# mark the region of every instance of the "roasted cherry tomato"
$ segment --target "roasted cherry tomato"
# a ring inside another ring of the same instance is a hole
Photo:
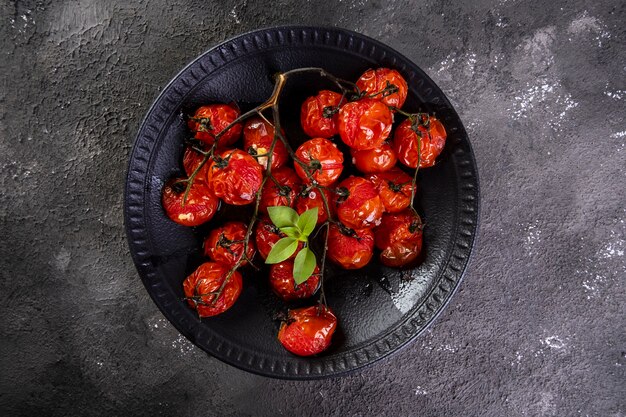
[[[184,150],[183,161],[183,165],[185,172],[188,177],[192,175],[198,165],[202,163],[204,156],[194,150],[189,146]],[[194,179],[194,181],[197,181],[206,183],[206,178],[209,167],[211,163],[211,160],[208,160],[203,166]]]
[[[304,185],[296,197],[295,210],[300,214],[310,209],[317,207],[318,209],[318,214],[317,225],[321,224],[328,220],[328,216],[322,196],[323,193],[328,204],[328,208],[333,212],[334,206],[333,200],[329,192],[325,189],[316,188],[310,185]]]
[[[273,206],[286,206],[293,207],[295,203],[297,193],[300,188],[301,183],[300,178],[293,169],[287,167],[283,167],[271,172],[274,179],[267,179],[262,192],[261,199],[259,208],[262,213],[267,213],[267,208]]]
[[[234,121],[240,114],[239,110],[232,106],[224,104],[212,104],[198,108],[194,114],[188,121],[188,126],[194,135],[195,138],[201,140],[209,145],[213,144],[217,135]],[[239,122],[233,126],[219,138],[219,146],[223,147],[231,145],[237,141],[241,135],[242,127]]]
[[[425,168],[433,166],[437,157],[444,148],[447,135],[444,127],[438,119],[433,116],[422,115],[422,122],[416,128],[414,123],[411,119],[407,119],[400,124],[395,131],[393,143],[398,159],[404,164],[412,168],[416,168],[418,159],[418,136],[414,129],[417,129],[421,134],[420,144],[419,142],[421,153],[420,168]]]
[[[375,230],[375,243],[377,248],[381,250],[380,259],[384,265],[392,267],[400,267],[408,265],[415,261],[418,257],[422,248],[422,226],[421,219],[411,209],[407,209],[399,213],[386,213],[383,217],[381,224]]]
[[[376,69],[369,69],[360,77],[356,84],[358,88],[369,96],[381,101],[388,106],[397,108],[401,108],[406,99],[408,91],[408,86],[406,81],[398,71],[386,68],[380,68]],[[396,92],[390,92],[394,85]]]
[[[296,150],[295,154],[297,158],[308,165],[314,180],[321,185],[326,186],[331,185],[340,175],[343,169],[343,154],[333,142],[323,138],[315,138],[305,142]],[[294,162],[295,171],[305,183],[311,183],[300,163]]]
[[[381,145],[381,147],[369,150],[355,151],[357,150],[351,150],[352,160],[353,163],[360,172],[365,173],[373,173],[387,171],[394,167],[397,161],[397,158],[395,152],[389,144],[386,142]]]
[[[338,107],[341,101],[342,95],[332,91],[326,90],[321,90],[317,95],[307,98],[303,103],[301,109],[301,124],[304,131],[309,137],[315,137],[330,138],[338,133]]]
[[[279,342],[290,352],[296,355],[303,356],[309,356],[318,354],[327,349],[330,345],[332,336],[336,329],[337,325],[337,318],[329,308],[324,306],[312,306],[298,309],[289,310],[287,321],[282,323],[278,335]]]
[[[242,289],[242,279],[241,274],[237,271],[233,271],[223,289],[215,302],[215,294],[210,293],[218,291],[229,273],[229,267],[225,265],[214,262],[206,262],[198,267],[195,271],[184,280],[183,286],[187,301],[190,306],[196,309],[200,317],[208,317],[218,315],[229,309],[235,302],[239,296]]]
[[[212,230],[204,241],[204,254],[214,261],[225,265],[231,267],[235,266],[242,256],[244,252],[244,244],[247,227],[243,222],[232,221],[227,223],[222,226]],[[253,259],[255,252],[254,242],[250,239],[248,245],[246,255],[246,259]],[[242,266],[247,264],[247,260],[243,259],[240,265]]]
[[[162,190],[162,204],[165,211],[169,218],[175,222],[187,226],[197,226],[211,219],[215,214],[219,207],[219,200],[204,182],[200,181],[194,181],[184,205],[182,203],[186,185],[185,183],[176,183],[184,178],[177,178],[171,180],[166,183]]]
[[[263,179],[263,172],[262,167],[258,164],[254,158],[245,152],[236,149],[224,151],[214,159],[207,173],[207,179],[209,186],[217,197],[222,198],[226,203],[234,205],[246,205],[254,202],[257,192],[261,186]]]
[[[316,266],[313,274],[303,283],[296,285],[293,276],[293,268],[294,264],[293,260],[287,260],[280,263],[272,265],[270,269],[270,284],[274,292],[281,298],[286,301],[292,301],[298,299],[311,297],[317,290],[320,282],[319,275],[319,268]]]
[[[262,217],[257,223],[255,230],[255,238],[256,246],[260,255],[264,259],[266,259],[269,253],[276,242],[282,238],[286,237],[268,218]],[[299,242],[298,248],[289,259],[293,259],[303,246],[303,242]]]
[[[259,117],[250,119],[246,122],[243,130],[244,144],[244,150],[255,157],[258,162],[263,168],[267,168],[268,156],[256,156],[261,155],[268,154],[274,138],[274,127]],[[284,165],[288,161],[289,157],[288,152],[283,142],[277,138],[272,157],[272,169],[276,169]]]
[[[393,115],[387,106],[380,101],[367,98],[348,103],[342,106],[339,113],[339,133],[343,142],[351,148],[357,150],[365,150],[374,149],[382,146],[383,142],[387,139],[392,129]]]
[[[360,177],[351,176],[339,183],[336,189],[335,201],[336,205],[336,212],[339,220],[347,226],[354,229],[370,228],[379,224],[384,211],[384,207],[374,184],[370,181]]]
[[[328,245],[327,255],[330,260],[345,269],[358,269],[364,267],[371,259],[373,255],[374,241],[374,235],[371,229],[360,229],[356,230],[350,229],[341,224],[331,224],[329,228]]]
[[[402,170],[395,168],[385,172],[370,174],[367,178],[375,185],[386,212],[393,213],[399,212],[407,208],[411,204],[412,184],[412,178]]]

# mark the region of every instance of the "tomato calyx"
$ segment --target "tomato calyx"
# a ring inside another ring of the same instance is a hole
[[[325,118],[331,119],[333,116],[339,112],[340,108],[339,106],[327,106],[323,108],[322,116]]]
[[[417,217],[412,221],[408,228],[409,232],[413,234],[417,232],[421,232],[424,228],[424,223],[422,223],[421,218],[416,214]]]
[[[215,164],[215,168],[219,169],[223,169],[227,167],[231,158],[232,154],[231,154],[224,158],[218,155],[213,155],[213,159]]]
[[[373,98],[374,98],[380,94],[382,99],[383,98],[384,98],[399,91],[399,87],[397,85],[393,84],[390,83],[387,79],[385,87],[381,90],[377,92],[371,94],[366,97]]]
[[[244,243],[243,242],[242,240],[232,240],[227,238],[224,233],[221,233],[219,237],[217,242],[217,246],[223,247],[227,252],[234,256],[237,256],[236,252],[230,247],[234,244],[240,243]]]
[[[186,188],[182,181],[176,181],[178,182],[173,182],[171,186],[172,189],[175,193],[180,194],[184,192]]]
[[[350,191],[345,187],[337,187],[334,191],[334,193],[338,196],[336,200],[337,203],[341,203],[345,201],[350,195]]]
[[[336,225],[337,225],[340,232],[341,233],[346,236],[356,239],[357,241],[360,240],[360,236],[357,234],[355,230],[346,226],[342,223],[337,221]]]
[[[194,117],[192,116],[188,118],[198,123],[197,130],[203,132],[211,132],[215,129],[214,128],[211,123],[211,119],[207,117]]]

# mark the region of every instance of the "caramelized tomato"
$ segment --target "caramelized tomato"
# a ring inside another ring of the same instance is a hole
[[[328,203],[328,207],[333,213],[334,203],[329,192],[325,189],[321,189],[310,186],[305,186],[297,195],[295,205],[295,210],[300,214],[310,209],[317,207],[318,209],[318,214],[317,225],[324,223],[328,218],[328,214],[322,196],[323,193]]]
[[[377,248],[381,250],[380,259],[384,265],[392,267],[400,267],[409,265],[415,261],[420,254],[422,247],[422,227],[421,219],[412,210],[408,209],[399,213],[385,214],[380,225],[375,230],[375,243]]]
[[[223,283],[229,272],[229,267],[215,262],[206,262],[199,267],[190,275],[184,280],[183,287],[188,303],[191,307],[196,309],[200,317],[208,317],[218,315],[231,308],[241,293],[242,287],[242,279],[241,274],[237,271],[233,271],[228,280],[223,290],[215,302],[215,295],[210,293],[217,291]]]
[[[255,159],[245,152],[236,149],[222,152],[212,163],[207,173],[207,181],[214,194],[229,204],[236,205],[244,205],[254,203],[257,192],[261,186],[263,179],[263,174],[262,167],[257,163]]]
[[[213,104],[199,107],[194,114],[188,121],[188,126],[192,132],[195,138],[201,140],[211,146],[215,141],[216,136],[232,123],[240,114],[239,110],[232,106],[224,104]],[[241,135],[242,127],[240,123],[236,123],[226,132],[220,136],[219,143],[220,148],[231,145],[237,141]]]
[[[372,182],[364,178],[351,176],[340,183],[337,188],[338,193],[335,198],[337,216],[342,223],[351,228],[355,229],[370,228],[375,226],[380,223],[384,208],[375,186]]]
[[[339,113],[339,133],[343,142],[351,148],[357,150],[365,150],[374,149],[382,146],[383,142],[387,139],[392,129],[393,115],[387,106],[380,101],[373,99],[366,98],[348,103],[342,106]]]
[[[429,119],[428,126],[421,124],[416,128],[411,119],[407,119],[400,124],[395,131],[393,143],[398,159],[405,165],[412,168],[416,168],[418,161],[418,136],[414,129],[416,129],[421,133],[421,137],[419,145],[421,158],[420,163],[420,168],[425,168],[433,166],[437,157],[444,148],[447,135],[445,129],[439,120],[433,116],[429,117],[425,116],[421,119],[425,121]]]
[[[343,169],[343,154],[333,142],[323,138],[315,138],[305,142],[296,150],[295,154],[298,159],[308,165],[312,178],[321,185],[328,186],[332,184],[340,175]],[[311,182],[302,166],[296,162],[294,162],[295,171],[306,184]]]
[[[332,91],[326,90],[322,90],[317,95],[307,98],[303,103],[301,109],[301,125],[305,133],[311,137],[315,137],[330,138],[338,133],[338,107],[341,101],[342,95]]]
[[[398,71],[387,68],[380,68],[376,69],[369,69],[360,77],[356,84],[359,90],[366,92],[368,96],[374,95],[375,99],[379,100],[388,106],[401,108],[406,99],[408,91],[408,86],[406,81]],[[395,86],[396,92],[389,94],[389,87]]]
[[[273,126],[257,116],[246,121],[243,131],[244,143],[244,150],[256,157],[257,162],[265,169],[267,168],[268,156],[259,156],[268,154],[274,139],[275,130]],[[271,166],[273,170],[281,167],[286,164],[289,158],[288,152],[283,142],[277,138],[272,155],[272,161]]]
[[[290,352],[296,355],[303,356],[309,356],[318,354],[327,349],[331,343],[331,339],[337,327],[337,318],[329,308],[324,306],[312,306],[298,309],[289,310],[287,322],[283,322],[279,330],[278,337],[279,342]]]
[[[385,142],[380,147],[369,150],[365,150],[359,151],[351,150],[352,160],[353,163],[360,172],[365,173],[373,173],[387,171],[394,167],[397,161],[397,158],[395,152],[389,144]]]
[[[293,268],[294,264],[293,260],[287,260],[280,263],[272,265],[270,269],[270,284],[274,292],[281,298],[286,301],[292,301],[298,299],[311,297],[317,290],[320,282],[319,277],[319,268],[316,266],[313,274],[304,282],[298,285],[295,282],[293,276]]]
[[[259,208],[262,213],[267,213],[267,207],[276,206],[286,206],[293,207],[295,203],[297,192],[299,190],[301,182],[299,177],[294,170],[288,167],[283,167],[271,172],[274,180],[270,179],[267,180],[262,191],[261,199]]]
[[[185,179],[179,178],[169,180],[162,189],[162,205],[169,218],[175,222],[185,226],[197,226],[210,220],[215,214],[219,207],[219,200],[204,182],[200,181],[194,181],[184,205],[182,203],[186,184],[176,182]]]
[[[243,255],[244,251],[244,244],[247,227],[243,222],[228,222],[222,226],[212,230],[204,241],[204,254],[212,260],[232,268],[238,262]],[[253,259],[255,252],[255,248],[254,243],[251,238],[247,246],[246,259]],[[240,266],[247,265],[247,260],[243,259]]]
[[[256,246],[260,255],[264,259],[266,259],[269,253],[276,242],[282,238],[286,237],[268,218],[262,217],[257,223],[255,230],[255,238]],[[303,246],[303,242],[299,242],[298,248],[289,259],[293,259]]]
[[[344,269],[358,269],[364,267],[371,259],[373,255],[374,241],[374,235],[371,229],[363,229],[353,230],[348,228],[343,225],[331,224],[329,228],[328,245],[327,255],[330,260]]]
[[[412,178],[402,170],[395,168],[385,172],[370,174],[367,178],[375,185],[386,212],[393,213],[399,212],[407,208],[411,204],[412,184]]]

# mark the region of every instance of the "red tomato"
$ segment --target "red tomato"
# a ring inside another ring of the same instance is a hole
[[[300,177],[296,174],[294,170],[288,167],[283,167],[271,172],[275,181],[270,178],[266,182],[262,191],[261,199],[259,208],[262,213],[267,213],[267,208],[273,206],[286,206],[293,207],[294,205],[297,193],[300,187]]]
[[[201,140],[209,145],[213,144],[216,136],[234,121],[240,114],[239,110],[232,106],[224,104],[213,104],[200,107],[188,121],[188,126],[194,135],[195,138]],[[237,141],[241,135],[242,127],[240,123],[237,123],[219,138],[219,147],[231,145]]]
[[[370,228],[375,226],[380,223],[384,208],[375,186],[372,182],[366,179],[359,177],[350,176],[341,182],[336,188],[337,192],[346,193],[348,195],[339,194],[335,195],[336,211],[339,220],[347,226],[354,229]]]
[[[190,275],[184,281],[183,286],[187,301],[190,306],[196,309],[200,317],[208,317],[218,315],[229,309],[235,302],[241,293],[242,287],[242,279],[241,274],[237,271],[233,271],[217,301],[214,302],[214,297],[211,293],[217,291],[224,281],[229,272],[229,267],[215,262],[206,262],[199,267]]]
[[[331,224],[329,228],[328,245],[327,255],[330,260],[345,269],[358,269],[364,267],[371,259],[373,255],[374,241],[374,235],[371,229],[361,229],[355,230],[349,229],[343,225]]]
[[[222,152],[212,163],[207,173],[207,180],[210,187],[213,191],[215,195],[223,199],[226,203],[234,205],[246,205],[254,202],[256,197],[257,192],[261,186],[263,179],[263,171],[261,167],[254,158],[245,152],[237,149]]]
[[[351,148],[357,150],[367,150],[381,147],[383,143],[388,137],[392,129],[393,115],[387,106],[380,101],[373,99],[365,98],[352,102],[348,103],[342,106],[339,113],[339,131],[342,141]]]
[[[410,264],[416,260],[421,252],[422,244],[422,227],[421,219],[412,210],[408,209],[399,213],[389,214],[385,214],[381,223],[375,230],[375,243],[377,248],[381,250],[380,259],[384,265],[392,267],[401,267]]]
[[[262,119],[258,117],[249,119],[245,124],[243,132],[244,141],[244,150],[253,155],[261,155],[269,153],[274,137],[274,127]],[[277,138],[272,157],[272,162],[271,166],[273,170],[285,165],[289,159],[288,152],[283,142]],[[267,168],[268,156],[255,157],[258,162],[264,169]]]
[[[255,242],[260,255],[264,259],[266,259],[269,253],[276,242],[282,238],[286,237],[268,218],[262,217],[257,223],[255,231]],[[303,242],[299,242],[297,250],[289,259],[293,259],[303,246]]]
[[[319,275],[319,268],[316,266],[313,274],[303,283],[296,285],[293,276],[293,270],[294,262],[291,260],[287,260],[280,263],[272,265],[270,269],[270,284],[274,292],[281,298],[286,301],[291,301],[311,297],[317,291],[320,282]]]
[[[247,227],[243,222],[237,222],[233,221],[227,223],[222,226],[212,230],[204,241],[204,254],[214,261],[230,267],[234,267],[244,253],[244,243]],[[255,248],[254,243],[251,239],[248,244],[246,255],[246,259],[253,259],[255,252]],[[246,265],[247,261],[245,259],[241,262],[241,266]]]
[[[166,183],[162,190],[162,204],[165,211],[169,218],[175,222],[187,226],[197,226],[211,219],[215,214],[219,207],[219,199],[215,196],[204,182],[200,181],[194,181],[184,205],[182,203],[186,184],[176,182],[184,179],[179,178],[170,180]]]
[[[296,355],[303,356],[309,356],[321,353],[329,347],[333,335],[337,326],[337,318],[329,308],[324,306],[312,306],[298,309],[289,310],[287,321],[282,323],[278,334],[278,340],[288,351]]]
[[[323,138],[315,138],[305,142],[296,150],[295,154],[298,159],[308,165],[314,180],[319,184],[323,186],[329,186],[339,177],[343,169],[343,154],[333,142]],[[296,162],[294,162],[295,171],[306,184],[311,182],[302,166]]]
[[[420,168],[425,168],[433,166],[437,157],[444,148],[447,135],[445,129],[439,120],[433,116],[430,116],[427,128],[421,123],[417,128],[421,134],[420,146],[421,154]],[[398,159],[404,164],[412,168],[416,168],[418,159],[418,137],[414,129],[412,119],[406,119],[397,128],[395,132],[393,143]],[[425,122],[429,118],[425,116],[421,119]]]
[[[402,170],[395,168],[388,171],[369,175],[366,178],[370,180],[375,185],[386,212],[392,213],[396,213],[408,208],[411,202],[412,178]]]
[[[356,84],[360,91],[365,91],[369,96],[376,94],[374,98],[381,101],[388,106],[401,108],[406,99],[408,91],[408,86],[406,81],[398,71],[386,68],[379,68],[375,70],[369,68],[359,79]],[[382,93],[388,85],[392,85],[396,87],[397,91],[391,94],[386,93]]]
[[[203,160],[205,157],[188,146],[184,151],[183,160],[183,165],[185,172],[188,177],[191,176],[194,171]],[[206,183],[206,177],[211,161],[209,159],[204,165],[202,169],[198,173],[194,179],[194,182],[197,181]]]
[[[315,137],[330,138],[338,133],[338,107],[341,101],[342,95],[332,91],[326,90],[321,90],[317,95],[307,98],[303,103],[301,109],[301,124],[304,131],[309,137]]]
[[[310,186],[307,186],[297,194],[295,205],[295,210],[300,214],[310,209],[317,207],[318,209],[318,214],[317,225],[321,224],[328,220],[328,216],[322,196],[322,192],[325,197],[332,215],[334,203],[329,192],[325,189],[321,189]]]
[[[351,150],[352,162],[361,173],[370,173],[381,172],[389,170],[395,166],[397,159],[395,152],[389,144],[385,142],[380,147],[369,150],[360,150],[362,151]]]

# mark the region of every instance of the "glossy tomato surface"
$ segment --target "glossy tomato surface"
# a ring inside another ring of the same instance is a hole
[[[410,265],[417,260],[422,248],[422,226],[421,219],[412,210],[408,209],[398,213],[386,213],[383,217],[381,224],[375,230],[375,243],[377,248],[381,251],[380,260],[384,265],[392,267],[401,267]]]
[[[343,142],[351,148],[357,150],[365,150],[374,149],[382,146],[383,142],[388,138],[392,128],[393,119],[393,115],[387,106],[378,100],[366,98],[351,102],[342,106],[339,113],[339,133]]]
[[[188,126],[195,138],[200,140],[211,146],[215,141],[216,136],[232,123],[240,114],[238,109],[232,106],[225,104],[212,104],[199,107],[188,121]],[[219,141],[219,147],[223,147],[231,145],[237,141],[241,136],[242,128],[241,124],[237,123],[220,136]]]
[[[420,168],[425,168],[433,166],[437,157],[442,151],[445,145],[447,135],[444,127],[438,119],[432,116],[423,120],[428,120],[427,127],[420,123],[417,128],[421,134],[420,140],[415,130],[414,124],[409,118],[402,122],[397,128],[394,135],[393,144],[398,158],[403,164],[412,168],[416,168],[418,163],[418,144],[421,151]]]
[[[397,162],[397,158],[395,152],[389,143],[384,142],[380,147],[368,150],[360,150],[362,151],[351,150],[352,160],[353,163],[358,170],[363,173],[373,173],[387,171],[394,167]]]
[[[328,220],[328,215],[322,194],[326,197],[326,201],[328,204],[328,208],[333,216],[334,212],[334,202],[331,193],[326,189],[320,189],[309,185],[303,187],[297,195],[295,205],[295,210],[300,214],[312,208],[318,208],[318,213],[317,226]]]
[[[211,294],[219,289],[227,276],[229,272],[229,267],[215,262],[206,262],[201,265],[190,275],[184,280],[183,285],[184,292],[188,303],[191,307],[196,309],[200,317],[208,317],[218,315],[231,308],[241,293],[242,287],[242,275],[237,271],[232,272],[223,290],[215,301],[215,295]]]
[[[374,95],[373,98],[381,101],[388,106],[401,108],[407,98],[408,88],[407,82],[398,71],[387,68],[368,69],[358,80],[356,84],[359,90],[366,92],[368,96]],[[388,94],[390,86],[394,86],[398,91]]]
[[[293,207],[295,203],[297,193],[300,188],[301,181],[299,177],[292,168],[286,167],[281,167],[271,172],[273,178],[268,179],[263,187],[259,209],[262,213],[267,213],[267,208],[273,206],[284,206]]]
[[[333,224],[329,226],[328,249],[327,255],[330,260],[344,269],[359,269],[367,265],[373,256],[374,242],[374,235],[371,229],[363,229],[353,230],[341,225]]]
[[[185,179],[181,178],[169,180],[162,189],[162,205],[168,217],[175,222],[185,226],[197,226],[210,220],[215,214],[219,207],[219,200],[204,182],[200,181],[194,181],[186,200],[183,206],[183,200],[186,184],[176,182]]]
[[[269,281],[273,291],[282,299],[286,301],[292,301],[298,299],[309,298],[316,292],[320,284],[319,273],[319,268],[316,266],[313,274],[304,282],[300,284],[296,284],[293,277],[293,270],[294,264],[293,260],[287,260],[277,264],[273,264],[270,268]]]
[[[411,201],[412,187],[412,177],[397,167],[389,171],[368,175],[366,178],[370,180],[375,186],[383,204],[386,212],[393,213],[399,212],[410,206]]]
[[[269,153],[274,137],[275,130],[273,126],[257,116],[250,119],[246,122],[243,131],[244,142],[243,150],[252,155],[263,155]],[[286,164],[290,158],[284,143],[278,138],[277,138],[272,155],[272,161],[271,165],[272,169],[276,169]],[[263,168],[267,168],[268,156],[257,156],[256,159]]]
[[[299,356],[309,356],[319,354],[328,348],[337,326],[337,319],[330,308],[322,306],[313,306],[297,309],[289,310],[287,322],[283,322],[279,330],[278,337],[279,342],[290,352]]]
[[[347,178],[338,184],[337,189],[338,193],[335,197],[336,211],[338,219],[347,226],[354,229],[370,228],[375,226],[380,223],[384,209],[382,202],[374,184],[370,181],[364,178],[352,176]]]
[[[315,137],[330,138],[338,133],[338,107],[341,101],[342,95],[336,92],[328,90],[321,90],[317,95],[309,97],[303,102],[300,115],[302,128],[307,135],[311,137]]]
[[[204,242],[204,255],[215,261],[230,267],[234,266],[240,259],[244,252],[244,242],[247,229],[247,225],[242,222],[232,221],[212,230],[208,235]],[[248,245],[245,258],[240,265],[242,266],[247,264],[247,259],[252,259],[255,253],[255,247],[253,239],[250,239]]]
[[[247,153],[237,149],[222,152],[212,163],[207,173],[207,181],[216,196],[224,200],[226,203],[234,205],[244,205],[254,203],[257,192],[261,186],[263,178],[263,171],[261,166]]]
[[[255,237],[256,247],[260,255],[264,259],[266,259],[269,253],[276,242],[282,238],[286,237],[271,221],[268,217],[261,217],[257,223],[255,229]],[[293,259],[303,246],[303,242],[299,242],[297,250],[294,253],[289,259]]]
[[[343,154],[334,143],[324,138],[315,138],[305,142],[296,150],[295,154],[298,159],[308,165],[312,178],[321,185],[328,186],[335,182],[341,174],[343,170]],[[294,161],[295,171],[306,184],[311,182],[302,166]]]

